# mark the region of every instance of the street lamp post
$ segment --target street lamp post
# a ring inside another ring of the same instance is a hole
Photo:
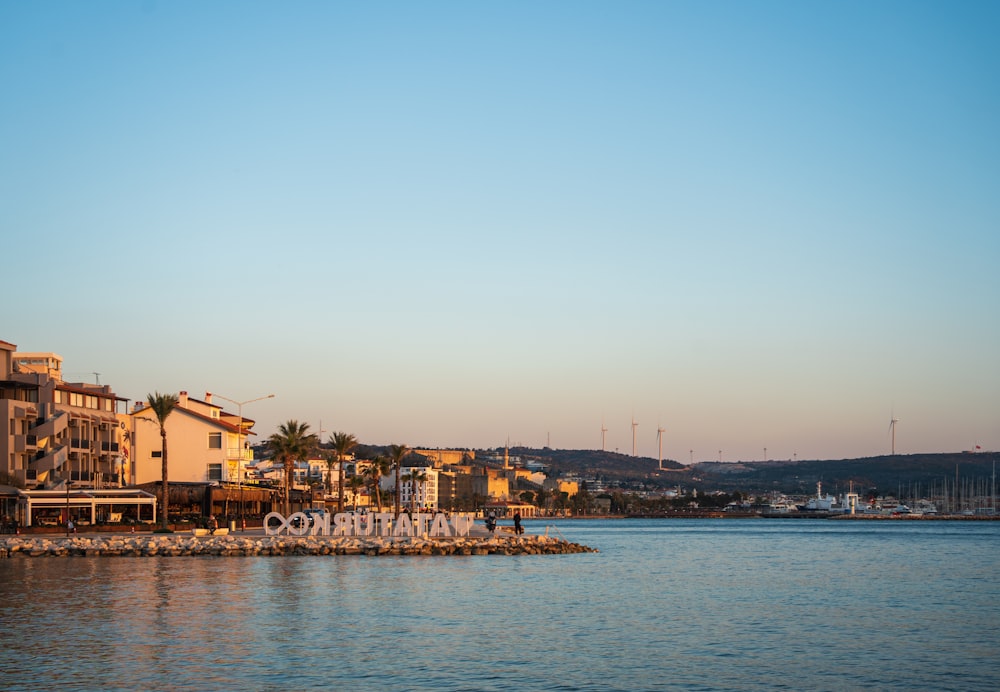
[[[240,508],[239,510],[242,527],[243,517],[242,471],[243,461],[243,454],[242,431],[243,422],[242,409],[243,405],[275,397],[275,395],[271,394],[244,401],[237,401],[221,395],[214,394],[219,398],[238,406],[239,423],[237,433],[237,475],[238,489],[240,497]]]
[[[69,476],[65,481],[66,491],[66,519],[65,523],[66,527],[66,537],[69,538],[71,530],[70,528],[71,524],[70,517],[70,488],[71,480]]]

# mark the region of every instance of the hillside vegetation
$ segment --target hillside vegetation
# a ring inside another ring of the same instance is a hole
[[[954,485],[957,471],[958,483],[991,484],[998,453],[958,453],[890,455],[854,459],[779,461],[731,463],[702,462],[691,466],[664,460],[661,472],[656,459],[592,450],[564,450],[517,448],[510,451],[524,460],[547,464],[551,475],[571,473],[629,485],[641,485],[647,487],[673,487],[679,485],[707,490],[758,492],[774,490],[788,493],[813,494],[817,482],[823,482],[824,490],[835,493],[846,491],[852,482],[857,489],[880,488],[894,493],[900,486],[908,488]]]

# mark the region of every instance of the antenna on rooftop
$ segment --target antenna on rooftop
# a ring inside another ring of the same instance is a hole
[[[97,372],[92,372],[93,375],[95,375],[97,385],[100,385],[100,377],[101,373]]]

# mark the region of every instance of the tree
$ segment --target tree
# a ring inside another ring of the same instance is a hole
[[[294,478],[294,463],[300,459],[307,459],[318,444],[318,439],[315,435],[308,432],[309,425],[295,420],[290,420],[279,426],[279,431],[271,435],[268,441],[269,448],[275,461],[281,462],[285,471],[284,506],[286,516],[291,513],[291,504],[290,491]]]
[[[580,484],[579,490],[572,498],[572,506],[575,512],[579,513],[586,514],[592,501],[592,498],[588,490],[585,482]]]
[[[395,496],[394,500],[395,514],[398,517],[401,512],[400,499],[400,495],[401,467],[403,459],[410,453],[410,449],[406,445],[398,444],[394,444],[390,446],[390,463],[395,472]]]
[[[338,497],[338,512],[344,512],[344,490],[345,480],[344,459],[359,442],[354,435],[343,432],[336,432],[331,436],[330,441],[336,453],[339,468]]]
[[[178,396],[174,394],[162,394],[155,392],[147,395],[147,402],[154,413],[158,424],[161,438],[161,472],[162,476],[161,485],[161,531],[166,532],[170,531],[168,524],[169,520],[168,460],[167,449],[167,433],[165,429],[166,420],[176,407],[179,401]]]
[[[389,461],[384,457],[379,455],[366,467],[363,473],[367,476],[371,485],[376,498],[378,512],[382,512],[382,501],[380,487],[380,483],[381,477],[388,473],[389,467]]]
[[[353,506],[354,511],[357,511],[358,505],[358,497],[359,491],[365,484],[365,480],[360,476],[355,474],[350,478],[348,482],[351,488],[354,501]]]
[[[536,491],[535,496],[535,503],[539,509],[543,514],[546,507],[546,500],[550,497],[549,493],[543,486]]]
[[[333,469],[337,459],[337,454],[330,452],[323,455],[326,461],[327,467],[327,471],[325,485],[325,489],[327,494],[331,493],[333,485],[332,476],[333,478]]]

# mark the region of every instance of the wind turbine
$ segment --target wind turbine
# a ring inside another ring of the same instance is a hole
[[[632,424],[632,435],[633,439],[632,450],[632,456],[635,457],[636,455],[636,431],[638,424],[634,419],[633,415],[631,426]]]
[[[659,470],[664,470],[662,466],[662,436],[665,431],[662,427],[658,427],[657,432],[658,454],[658,462]]]
[[[601,428],[602,448],[601,447],[603,453],[605,450],[605,443],[606,433],[608,429],[605,426],[603,419],[602,420]]]
[[[889,432],[891,436],[891,453],[894,457],[895,453],[895,433],[896,425],[900,422],[898,418],[891,414],[892,415],[889,426]]]

